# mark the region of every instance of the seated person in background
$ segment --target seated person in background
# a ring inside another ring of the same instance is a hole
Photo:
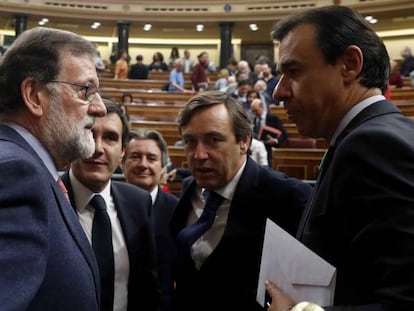
[[[131,65],[130,69],[128,73],[128,79],[148,79],[148,67],[143,62],[143,56],[141,55],[137,55],[136,58],[136,64]]]
[[[173,282],[172,265],[174,250],[174,243],[170,235],[169,228],[169,224],[173,213],[178,203],[177,197],[162,190],[160,186],[164,175],[169,157],[167,144],[160,133],[154,130],[148,130],[141,129],[130,132],[122,161],[122,168],[127,182],[135,185],[148,191],[151,195],[153,208],[152,213],[155,230],[156,247],[158,271],[161,287],[161,311],[172,310]]]
[[[268,153],[268,161],[271,166],[272,160],[272,147],[277,147],[281,145],[287,138],[287,133],[285,128],[282,122],[278,116],[265,111],[262,103],[260,99],[254,99],[251,104],[250,108],[254,116],[254,137],[264,142],[266,149]],[[266,126],[271,129],[261,130],[261,126]]]
[[[229,70],[225,68],[220,70],[217,76],[217,79],[215,83],[215,90],[220,90],[224,89],[227,85],[228,84]]]
[[[164,57],[162,53],[160,52],[155,52],[153,55],[153,59],[152,63],[148,66],[148,70],[151,71],[168,71],[168,66],[164,61]]]
[[[238,81],[237,89],[230,95],[234,98],[240,103],[246,112],[250,115],[252,115],[250,109],[250,108],[247,97],[247,92],[253,88],[253,82],[249,79],[245,79],[243,80]]]
[[[186,90],[184,87],[185,82],[183,72],[184,63],[182,59],[176,59],[174,63],[174,69],[170,72],[169,76],[169,80],[168,91],[171,92],[176,93],[180,93],[189,92],[189,90]]]
[[[258,163],[258,164],[266,166],[271,166],[271,163],[268,162],[268,154],[265,145],[262,141],[255,139],[257,138],[252,138],[252,141],[250,147],[250,157]]]

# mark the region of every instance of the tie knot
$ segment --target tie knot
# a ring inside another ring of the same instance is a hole
[[[90,204],[95,210],[106,210],[106,204],[102,196],[100,195],[93,195],[95,196],[91,199]]]
[[[203,196],[205,201],[205,209],[213,210],[216,211],[221,203],[221,202],[223,199],[223,197],[219,194],[218,193],[213,191],[206,190],[203,192]]]

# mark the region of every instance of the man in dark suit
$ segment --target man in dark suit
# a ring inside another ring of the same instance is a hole
[[[174,287],[172,271],[172,266],[174,255],[174,243],[170,231],[170,222],[174,211],[178,203],[178,197],[164,191],[160,186],[161,181],[164,177],[169,158],[168,153],[168,146],[159,131],[141,129],[130,132],[122,163],[122,168],[127,182],[140,187],[150,192],[153,204],[152,210],[155,233],[157,258],[158,272],[161,285],[161,311],[165,311],[172,310],[173,302],[173,293]]]
[[[136,58],[136,64],[131,65],[128,74],[128,79],[148,79],[148,67],[143,62],[143,56],[141,55],[137,55]]]
[[[103,292],[109,286],[103,282],[107,278],[112,279],[111,292],[101,295],[101,310],[158,310],[159,304],[159,289],[155,264],[155,251],[153,229],[151,219],[151,198],[147,192],[135,186],[122,182],[111,181],[111,176],[119,164],[123,155],[128,133],[128,123],[120,107],[111,101],[105,101],[108,114],[101,118],[97,118],[93,127],[94,138],[96,147],[93,156],[87,159],[72,162],[70,170],[61,177],[67,188],[72,205],[76,210],[80,222],[86,234],[94,247],[93,231],[97,211],[94,209],[92,199],[96,196],[100,195],[106,203],[106,207],[110,222],[110,234],[112,238],[113,260],[112,266],[103,271],[100,265],[101,277],[101,287]],[[98,252],[96,256],[99,265],[101,259]],[[114,270],[113,275],[108,275],[108,270]],[[108,296],[113,296],[112,301],[107,301]]]
[[[58,170],[63,168],[76,158],[89,156],[93,153],[94,145],[91,129],[95,117],[104,115],[106,111],[95,85],[99,83],[93,60],[94,47],[90,42],[72,33],[54,29],[40,27],[23,32],[10,46],[0,67],[0,117],[2,121],[0,128],[0,297],[2,310],[74,310],[99,311],[99,275],[93,251],[63,191],[58,184]]]
[[[358,13],[344,6],[328,6],[302,12],[280,22],[273,30],[273,38],[280,41],[279,63],[282,75],[274,94],[275,98],[284,101],[287,112],[302,134],[313,137],[324,137],[331,145],[322,163],[318,179],[297,233],[298,239],[336,268],[337,272],[334,306],[325,310],[414,310],[414,274],[409,272],[414,270],[414,122],[403,116],[393,103],[386,101],[383,95],[388,82],[389,62],[387,51],[382,41]],[[269,283],[268,287],[273,299],[271,310],[283,310],[295,303]]]
[[[252,136],[252,121],[238,102],[230,95],[216,90],[195,95],[184,108],[179,118],[179,127],[186,151],[188,164],[192,174],[174,214],[171,225],[177,243],[176,280],[176,310],[182,311],[193,310],[196,304],[198,310],[263,310],[256,300],[256,295],[265,223],[268,217],[289,232],[294,233],[311,189],[309,185],[266,167],[259,166],[248,154]],[[211,218],[212,224],[200,237],[188,239],[188,231],[203,220],[213,206],[218,210]],[[203,200],[202,196],[207,193],[213,197],[219,197],[222,201],[212,206],[209,199]]]
[[[263,103],[260,99],[253,99],[250,105],[250,108],[254,116],[253,123],[254,121],[254,129],[253,133],[255,138],[264,142],[267,152],[268,156],[268,160],[270,167],[272,164],[272,147],[279,147],[287,138],[287,133],[282,121],[281,121],[279,117],[270,113],[265,111]],[[267,126],[267,129],[261,126]]]

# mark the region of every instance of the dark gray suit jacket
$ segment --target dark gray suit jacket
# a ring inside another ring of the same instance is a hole
[[[0,125],[0,269],[0,310],[69,310],[98,311],[99,297],[99,274],[93,251],[73,210],[52,176],[36,153],[21,136],[8,126]]]
[[[313,196],[310,200],[298,236],[305,244],[337,268],[337,280],[334,310],[344,310],[340,305],[349,306],[346,310],[414,310],[414,272],[414,233],[414,122],[402,115],[392,102],[380,101],[366,108],[352,120],[350,124],[338,138],[330,163],[322,169],[323,180],[317,182]]]

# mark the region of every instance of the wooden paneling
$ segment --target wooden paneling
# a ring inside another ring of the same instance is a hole
[[[315,180],[316,178],[320,162],[324,154],[326,149],[298,148],[272,148],[272,168],[279,171],[283,172],[290,176],[305,180]]]

